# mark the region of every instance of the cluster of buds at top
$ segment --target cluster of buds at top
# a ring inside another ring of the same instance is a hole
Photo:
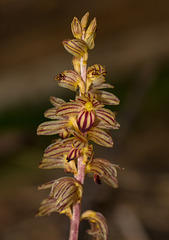
[[[72,22],[71,27],[74,39],[68,39],[63,41],[63,45],[68,52],[73,55],[72,62],[75,70],[65,70],[54,78],[60,86],[76,92],[75,99],[67,102],[59,98],[53,97],[50,98],[53,107],[45,112],[45,116],[51,120],[40,124],[37,130],[37,135],[53,135],[58,134],[60,137],[45,149],[44,156],[38,167],[45,169],[62,168],[67,172],[73,173],[75,177],[64,177],[41,186],[40,189],[49,188],[51,187],[51,191],[47,199],[43,201],[39,210],[36,216],[42,216],[53,212],[66,213],[72,219],[73,214],[72,210],[72,206],[81,201],[82,197],[84,177],[87,174],[93,174],[94,182],[99,183],[103,181],[114,188],[118,188],[117,175],[117,170],[118,166],[102,158],[94,158],[94,154],[92,142],[105,147],[113,147],[113,142],[112,138],[109,134],[107,130],[119,128],[119,124],[116,120],[116,113],[110,110],[105,108],[105,105],[119,105],[119,99],[113,94],[102,89],[113,88],[113,86],[105,82],[106,70],[104,66],[97,64],[87,67],[88,50],[93,49],[97,26],[95,17],[91,22],[87,28],[89,13],[86,13],[80,21],[75,17]],[[81,220],[86,219],[90,222],[91,228],[88,233],[92,235],[94,239],[106,240],[108,232],[105,217],[100,213],[89,210],[82,214]],[[83,166],[84,172],[82,175],[81,166]]]

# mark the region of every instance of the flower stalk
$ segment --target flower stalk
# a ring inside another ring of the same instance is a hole
[[[85,220],[89,221],[91,229],[86,232],[96,240],[107,240],[108,232],[107,224],[105,218],[101,213],[89,210],[81,214],[81,203],[83,195],[83,185],[87,174],[92,174],[95,182],[101,184],[102,181],[114,188],[118,188],[117,173],[118,165],[112,163],[105,159],[99,158],[94,158],[94,151],[91,141],[105,147],[113,147],[113,140],[108,131],[111,129],[118,129],[120,126],[116,119],[116,114],[110,110],[105,108],[105,105],[115,105],[119,104],[119,99],[113,94],[101,89],[113,88],[112,85],[105,83],[106,71],[105,67],[99,64],[95,64],[92,66],[87,67],[88,51],[94,48],[95,44],[95,39],[97,28],[96,18],[93,19],[87,28],[89,13],[87,12],[80,21],[75,17],[71,24],[71,28],[74,39],[67,39],[62,42],[64,47],[73,57],[72,61],[74,70],[65,70],[54,78],[60,87],[64,87],[76,92],[75,99],[68,102],[56,97],[50,97],[53,107],[45,112],[45,116],[51,120],[38,125],[37,135],[53,135],[58,134],[59,138],[57,139],[45,149],[43,158],[39,165],[41,169],[63,168],[65,172],[73,174],[73,177],[63,177],[40,186],[39,189],[51,188],[49,196],[41,204],[36,216],[42,216],[51,214],[53,212],[57,212],[61,214],[66,214],[70,219],[70,229],[69,240],[78,240],[80,221]]]

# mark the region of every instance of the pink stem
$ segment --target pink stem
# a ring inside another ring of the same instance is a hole
[[[79,201],[73,204],[73,215],[70,222],[70,231],[69,240],[78,240],[79,230],[80,219],[81,211],[81,201]],[[78,158],[77,163],[78,167],[78,171],[77,175],[75,175],[76,180],[80,183],[82,184],[84,183],[85,175],[85,168],[86,164],[83,161],[83,156],[82,156]],[[84,81],[85,83],[86,81],[86,66],[83,62],[83,58],[81,58],[81,76]]]

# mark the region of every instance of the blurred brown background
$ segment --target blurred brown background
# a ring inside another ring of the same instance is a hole
[[[59,88],[53,80],[54,76],[63,70],[72,68],[70,55],[63,48],[61,41],[72,36],[70,29],[70,24],[74,16],[80,18],[89,10],[91,21],[96,15],[98,23],[98,31],[96,39],[96,47],[89,54],[89,65],[99,63],[107,67],[107,81],[115,85],[113,92],[120,98],[121,102],[120,106],[113,107],[112,110],[118,111],[118,120],[121,124],[120,130],[112,132],[115,143],[114,149],[105,149],[101,147],[96,147],[96,156],[105,157],[126,169],[119,172],[119,190],[114,190],[104,184],[98,186],[94,184],[92,179],[86,179],[83,204],[83,210],[90,209],[102,212],[108,220],[109,232],[109,240],[165,240],[169,239],[169,123],[169,0],[142,1],[138,0],[88,0],[84,1],[78,0],[61,1],[57,0],[0,0],[0,36],[0,131],[0,240],[42,240],[47,238],[51,240],[62,239],[68,239],[69,223],[67,217],[57,214],[53,214],[49,217],[35,219],[34,215],[39,207],[41,200],[47,196],[48,191],[38,191],[37,186],[47,181],[63,176],[64,172],[60,170],[41,170],[37,168],[45,147],[49,145],[53,137],[42,136],[36,137],[36,127],[45,120],[42,113],[50,107],[49,96],[53,95],[68,100],[74,96],[71,91]],[[89,226],[85,223],[81,223],[79,239],[84,240],[91,239],[84,231]]]

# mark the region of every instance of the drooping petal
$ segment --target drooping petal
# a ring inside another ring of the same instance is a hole
[[[69,53],[78,58],[81,58],[87,51],[87,44],[85,43],[86,42],[80,39],[71,39],[73,40],[67,39],[69,40],[65,40],[62,42],[64,47]]]
[[[78,39],[81,39],[82,33],[82,29],[80,21],[79,22],[78,18],[74,17],[72,23],[71,24],[71,28],[73,36]]]
[[[62,128],[65,128],[68,124],[68,120],[62,119],[60,120],[52,121],[48,121],[41,124],[39,126],[37,130],[37,134],[40,135],[52,135],[57,134],[61,132]]]
[[[91,128],[95,121],[95,114],[93,110],[89,111],[87,111],[84,109],[80,111],[77,117],[77,123],[79,128],[82,133],[86,132]]]
[[[110,162],[105,159],[97,158],[98,159],[94,159],[89,163],[87,164],[86,168],[86,172],[88,173],[93,172],[94,174],[94,176],[99,176],[99,178],[105,182],[107,184],[114,188],[117,188],[118,186],[117,176],[117,172],[116,168],[119,168],[119,166],[115,164],[110,163]]]
[[[80,75],[76,72],[72,70],[65,70],[65,71],[61,73],[55,77],[55,80],[58,81],[59,86],[70,89],[70,90],[75,91],[76,91],[79,85],[83,89],[85,89],[85,86],[83,81]]]
[[[89,211],[84,212],[81,217],[81,220],[88,220],[90,224],[91,228],[92,229],[88,230],[87,231],[89,235],[92,235],[93,239],[94,240],[107,240],[108,234],[108,229],[105,217],[100,213],[99,212],[95,212],[91,210],[87,210]]]
[[[88,139],[91,140],[96,143],[103,146],[108,147],[112,147],[113,145],[113,141],[110,135],[103,130],[96,127],[92,127],[88,132]]]
[[[36,216],[42,216],[51,214],[53,212],[62,212],[72,205],[75,202],[81,199],[82,195],[82,188],[81,184],[77,182],[74,178],[68,177],[63,177],[56,180],[54,181],[52,185],[51,191],[48,198],[42,201],[41,206]]]

